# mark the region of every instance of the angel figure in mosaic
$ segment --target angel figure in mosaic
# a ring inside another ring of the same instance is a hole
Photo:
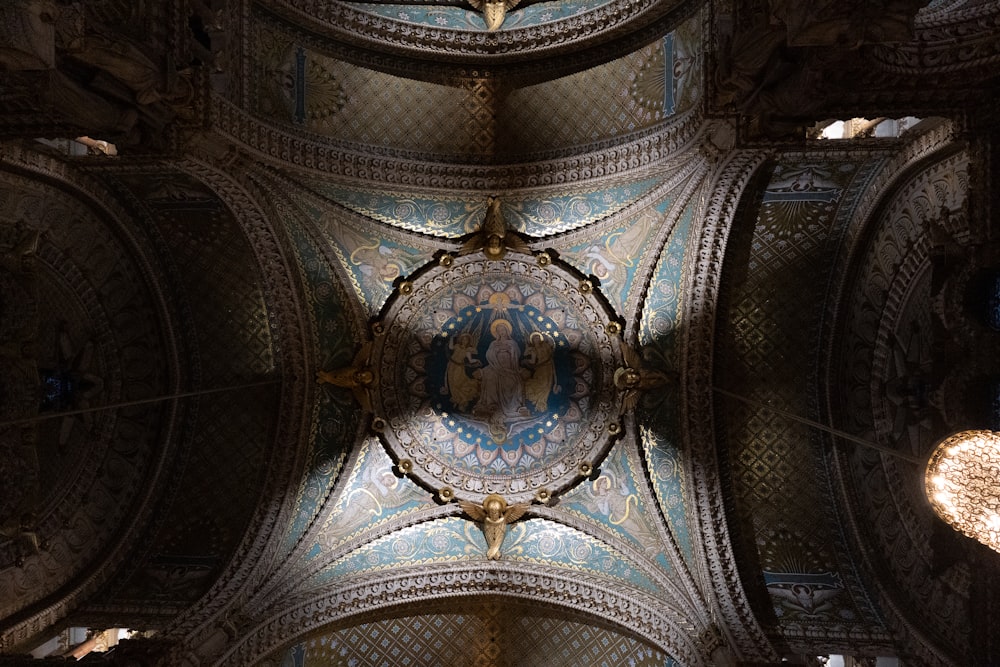
[[[316,372],[316,379],[319,384],[329,384],[350,389],[355,398],[365,412],[373,412],[370,390],[375,383],[375,374],[370,362],[372,345],[370,341],[363,344],[350,366],[328,371],[320,370]]]
[[[508,228],[500,210],[500,200],[496,197],[490,197],[488,202],[487,211],[479,230],[463,243],[459,251],[459,255],[468,255],[481,249],[489,259],[500,259],[508,250],[531,255],[530,247],[519,235]]]
[[[511,10],[519,4],[520,0],[469,0],[471,5],[478,11],[482,12],[487,31],[493,32],[499,29],[503,23],[505,19],[507,11]]]
[[[538,412],[546,412],[548,399],[552,393],[558,393],[562,390],[557,381],[554,359],[555,346],[552,340],[548,335],[535,331],[530,334],[527,349],[525,355],[525,361],[530,368],[531,374],[524,382],[524,392],[526,400],[532,403]]]
[[[469,375],[467,369],[481,367],[483,362],[475,358],[478,341],[473,335],[467,332],[463,332],[451,339],[448,344],[450,353],[446,372],[444,385],[441,389],[441,393],[450,395],[453,405],[460,411],[465,412],[474,401],[479,398],[481,381],[479,377]]]
[[[480,523],[488,546],[487,555],[487,560],[498,560],[500,556],[500,548],[506,534],[506,527],[524,515],[529,507],[529,503],[519,503],[508,506],[502,496],[496,493],[487,495],[481,506],[470,501],[460,500],[459,504],[463,511]]]
[[[631,347],[622,343],[622,349],[625,366],[619,368],[614,372],[613,380],[615,387],[622,392],[622,413],[633,412],[637,406],[642,392],[662,387],[671,379],[669,375],[661,371],[643,367],[642,360],[639,354]]]

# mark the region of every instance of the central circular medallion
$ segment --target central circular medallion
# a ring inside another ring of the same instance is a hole
[[[502,260],[468,256],[432,264],[404,284],[386,306],[371,359],[379,378],[375,411],[386,423],[380,435],[395,458],[411,460],[415,479],[434,489],[450,488],[458,498],[480,501],[489,493],[499,493],[509,502],[521,502],[565,490],[603,457],[618,429],[613,374],[621,359],[620,342],[607,329],[614,316],[604,299],[574,272],[556,262],[541,262],[529,255],[508,253]]]

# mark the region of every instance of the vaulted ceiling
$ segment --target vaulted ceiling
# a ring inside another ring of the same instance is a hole
[[[71,626],[144,630],[99,660],[178,665],[724,665],[813,664],[816,655],[899,658],[901,665],[990,665],[1000,653],[989,627],[998,619],[997,556],[937,520],[923,495],[923,463],[938,439],[961,428],[1000,428],[997,340],[996,109],[1000,3],[983,0],[877,3],[521,1],[492,32],[471,5],[267,0],[60,3],[20,0],[4,9],[0,61],[0,332],[0,471],[0,664],[10,664]],[[494,561],[485,498],[495,488],[516,510]],[[906,129],[820,139],[822,125],[860,117]],[[522,364],[505,381],[491,350],[505,323]],[[525,396],[513,412],[481,397],[515,387]],[[461,376],[450,375],[461,336],[475,340]],[[489,255],[489,221],[499,220],[505,255]],[[117,156],[86,148],[86,137],[115,143]],[[546,339],[554,371],[538,391]],[[475,395],[464,402],[454,384],[463,380]]]

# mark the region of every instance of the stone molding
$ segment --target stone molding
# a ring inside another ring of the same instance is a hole
[[[736,656],[743,660],[774,661],[777,656],[758,622],[746,596],[736,563],[729,534],[715,443],[713,380],[713,355],[715,332],[715,319],[723,261],[730,228],[740,200],[751,178],[764,162],[766,155],[758,151],[736,151],[729,160],[718,165],[711,187],[713,194],[702,211],[703,227],[690,241],[697,250],[685,273],[689,276],[686,292],[691,295],[684,308],[679,357],[684,360],[681,379],[681,433],[683,446],[687,452],[685,474],[693,481],[694,503],[698,515],[692,531],[701,534],[702,540],[696,540],[696,558],[705,564],[701,584],[704,591],[710,592],[714,601],[712,613],[720,616],[719,626],[723,628]]]

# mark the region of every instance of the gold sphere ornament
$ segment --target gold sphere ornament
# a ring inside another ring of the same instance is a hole
[[[455,498],[454,492],[451,488],[446,486],[441,488],[438,492],[439,498],[444,502],[449,502]]]
[[[609,322],[606,326],[606,330],[608,334],[613,336],[621,333],[622,327],[620,323],[616,322]]]
[[[589,477],[593,472],[593,468],[591,464],[587,462],[582,462],[579,467],[580,474],[585,477]]]
[[[454,257],[449,254],[443,254],[439,259],[439,265],[443,267],[450,267],[454,262]]]
[[[371,429],[377,432],[382,432],[386,429],[387,425],[386,421],[380,417],[376,417],[372,420]]]
[[[622,429],[621,425],[617,422],[612,422],[608,424],[608,432],[614,435],[621,433]]]
[[[588,280],[584,280],[580,282],[579,287],[580,292],[584,294],[589,294],[593,289],[593,284]]]
[[[552,257],[546,252],[542,252],[537,255],[537,263],[541,266],[549,266],[552,262]]]
[[[397,463],[397,467],[401,473],[405,474],[409,474],[413,469],[413,464],[411,460],[407,459],[402,459]]]
[[[413,284],[409,281],[402,281],[398,288],[401,295],[407,296],[413,294]]]
[[[970,430],[957,433],[943,440],[930,455],[925,472],[925,492],[932,507],[939,516],[956,530],[1000,553],[1000,433],[986,430]]]
[[[535,498],[539,503],[546,504],[551,500],[551,493],[547,488],[543,488],[536,491]]]

